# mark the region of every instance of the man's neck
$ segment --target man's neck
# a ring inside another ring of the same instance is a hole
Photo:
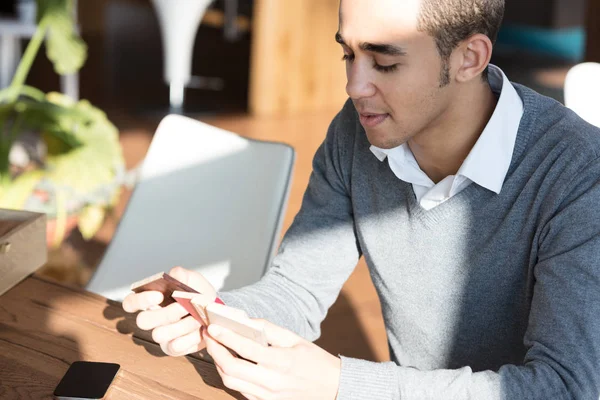
[[[497,99],[487,83],[477,84],[473,88],[466,88],[463,94],[456,96],[456,100],[452,107],[436,125],[427,131],[409,140],[408,144],[420,167],[435,184],[450,175],[455,175],[488,123],[496,107]]]

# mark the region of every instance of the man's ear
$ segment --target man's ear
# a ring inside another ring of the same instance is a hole
[[[486,35],[480,34],[475,34],[460,43],[454,51],[452,55],[452,62],[456,72],[455,79],[459,82],[463,83],[479,77],[488,65],[491,58],[493,46],[491,41]]]

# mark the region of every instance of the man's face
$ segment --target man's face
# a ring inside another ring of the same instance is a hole
[[[390,148],[398,146],[419,134],[443,123],[452,94],[453,84],[440,88],[441,62],[434,38],[417,30],[417,20],[420,0],[340,0],[340,25],[337,40],[341,42],[346,60],[347,85],[346,90],[360,116],[360,121],[365,130],[370,143],[381,148]]]

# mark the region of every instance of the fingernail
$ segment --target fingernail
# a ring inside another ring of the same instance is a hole
[[[216,337],[222,332],[221,328],[216,325],[212,324],[208,326],[208,331],[211,336]]]

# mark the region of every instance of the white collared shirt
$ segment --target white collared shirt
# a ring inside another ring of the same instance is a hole
[[[495,110],[484,130],[456,174],[448,176],[436,184],[421,170],[414,156],[407,143],[391,149],[383,149],[373,146],[369,148],[379,160],[383,161],[387,157],[391,169],[398,178],[406,182],[411,183],[418,202],[424,209],[429,210],[442,203],[463,190],[473,182],[487,189],[499,194],[510,165],[519,126],[524,110],[523,102],[517,92],[501,69],[494,65],[490,64],[488,77],[489,83],[493,91],[500,94]]]

